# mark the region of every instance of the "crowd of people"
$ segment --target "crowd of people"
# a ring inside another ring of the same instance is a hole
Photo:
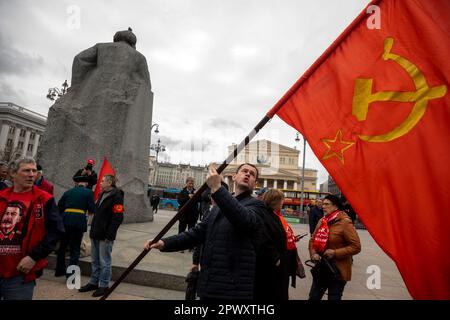
[[[44,178],[42,165],[37,164],[33,158],[20,158],[9,164],[0,161],[0,300],[32,300],[37,278],[41,276],[48,263],[46,257],[56,250],[57,258],[55,276],[70,276],[65,261],[67,248],[70,256],[69,266],[78,265],[83,235],[87,230],[89,216],[93,217],[90,232],[90,237],[92,246],[91,255],[92,274],[88,284],[79,289],[80,292],[95,290],[92,295],[98,297],[105,294],[111,279],[111,254],[117,231],[123,220],[124,209],[123,205],[124,195],[123,191],[116,187],[116,176],[106,175],[101,178],[99,199],[94,199],[93,187],[97,184],[97,175],[93,169],[94,159],[87,160],[86,166],[75,173],[73,177],[74,187],[66,191],[57,203],[53,195],[54,186]]]
[[[193,250],[193,263],[190,270],[195,279],[187,299],[215,300],[222,299],[252,299],[270,301],[289,300],[289,285],[296,287],[296,277],[305,278],[305,270],[299,255],[296,243],[299,238],[281,214],[284,194],[276,189],[261,189],[256,198],[253,193],[259,173],[257,167],[247,162],[239,166],[232,178],[234,185],[233,194],[216,170],[215,164],[209,166],[206,181],[208,188],[195,203],[192,199],[196,191],[193,178],[187,178],[186,185],[178,196],[179,207],[188,206],[179,220],[178,234],[164,238],[154,243],[147,241],[143,247],[148,250],[154,248],[165,252]],[[47,265],[47,256],[56,249],[57,259],[55,275],[70,277],[66,263],[66,252],[69,251],[69,266],[78,265],[82,240],[91,219],[89,236],[91,241],[91,275],[88,283],[80,288],[80,292],[95,291],[91,294],[96,297],[103,296],[109,288],[112,270],[112,250],[119,227],[123,221],[124,205],[124,193],[117,185],[116,176],[105,174],[98,183],[93,161],[89,159],[84,168],[79,169],[73,176],[74,187],[66,191],[56,203],[53,193],[53,185],[45,179],[43,168],[30,158],[21,158],[9,164],[0,161],[0,299],[32,299],[36,280]],[[310,209],[310,230],[309,253],[313,267],[311,271],[313,280],[309,295],[310,300],[320,300],[327,290],[329,300],[341,300],[345,284],[351,280],[352,256],[360,252],[361,244],[351,218],[344,210],[344,206],[338,197],[328,194],[324,199],[319,199]],[[151,197],[152,206],[155,214],[160,200]],[[101,191],[95,200],[93,188],[99,183]]]
[[[232,178],[235,192],[230,193],[214,165],[209,166],[206,181],[208,188],[197,203],[190,203],[187,211],[183,213],[184,219],[179,221],[179,234],[156,241],[148,240],[144,245],[145,250],[156,249],[166,252],[193,250],[193,262],[188,279],[194,279],[194,284],[189,283],[186,299],[194,299],[197,295],[201,300],[236,299],[252,299],[268,301],[283,301],[289,299],[289,282],[296,287],[296,277],[305,278],[305,272],[296,244],[300,237],[295,235],[292,229],[280,213],[285,195],[280,190],[263,188],[254,198],[253,193],[259,173],[256,167],[248,162],[239,166]],[[361,244],[357,233],[339,198],[328,194],[324,199],[319,199],[310,211],[310,231],[309,254],[314,265],[311,270],[313,281],[309,295],[309,300],[320,300],[326,291],[330,300],[340,300],[346,283],[351,280],[352,256],[360,252]],[[195,192],[193,178],[187,178],[185,187],[177,198],[182,209]],[[201,222],[197,223],[199,212],[203,213]]]

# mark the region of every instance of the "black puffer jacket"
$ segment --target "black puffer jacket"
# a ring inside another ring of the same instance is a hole
[[[201,259],[201,270],[197,290],[199,297],[203,299],[253,299],[256,257],[256,249],[259,243],[260,231],[262,226],[261,213],[268,210],[261,201],[252,197],[250,192],[241,194],[235,198],[223,187],[222,187],[211,196],[217,204],[202,222],[195,227],[178,235],[163,239],[165,246],[164,251],[168,252],[182,250],[203,244]]]
[[[279,301],[282,297],[282,276],[280,267],[275,265],[283,257],[286,251],[286,233],[279,217],[272,210],[268,208],[268,211],[264,213],[261,217],[264,227],[261,231],[260,236],[260,244],[258,248],[257,257],[255,287],[255,294],[254,298],[258,300]]]
[[[96,206],[96,210],[92,222],[90,233],[90,237],[97,240],[106,240],[113,241],[115,240],[117,231],[123,220],[124,208],[123,210],[124,196],[124,192],[114,187],[112,190],[100,204],[100,200],[102,197],[103,193],[100,194]]]

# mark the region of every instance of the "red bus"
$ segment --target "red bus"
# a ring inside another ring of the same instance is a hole
[[[305,212],[300,212],[301,204],[302,192],[301,190],[287,189],[277,189],[284,193],[284,199],[283,206],[281,209],[281,214],[285,217],[286,221],[290,222],[299,223],[308,223],[308,216],[306,212],[308,208],[308,204],[310,204],[312,200],[323,199],[327,195],[332,194],[329,192],[323,192],[307,190],[303,190],[303,211]],[[257,191],[258,189],[254,190]]]
[[[299,206],[301,205],[301,190],[283,189],[278,189],[283,192],[285,196],[284,205],[288,205]],[[304,192],[303,196],[304,200],[303,203],[304,207],[311,203],[311,200],[322,199],[322,198],[331,193],[325,192],[324,192],[304,190]]]
[[[321,199],[331,193],[324,192],[305,190],[303,194],[303,212],[301,212],[301,190],[283,189],[279,189],[284,193],[285,197],[282,208],[282,213],[288,222],[301,223],[307,223],[308,219],[306,211],[308,210],[308,205],[313,201],[317,199]]]
[[[308,190],[304,190],[303,199],[303,207],[304,213],[300,212],[301,206],[301,190],[285,189],[277,189],[284,193],[285,197],[282,208],[282,213],[288,222],[301,223],[307,223],[307,214],[304,212],[307,211],[308,205],[314,200],[323,198],[330,193],[326,192],[312,191]]]

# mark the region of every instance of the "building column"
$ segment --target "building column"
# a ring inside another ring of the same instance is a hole
[[[4,150],[4,149],[6,146],[7,139],[9,131],[10,126],[7,124],[3,124],[1,128],[0,135],[0,150]]]
[[[20,128],[16,127],[15,130],[15,132],[12,145],[11,153],[13,153],[17,147],[18,143],[19,137],[21,130]]]
[[[267,188],[267,179],[264,179],[263,186],[263,187]]]
[[[28,148],[28,145],[30,140],[30,136],[31,132],[27,130],[25,136],[24,144],[22,150],[22,156],[25,157],[26,157]]]
[[[283,189],[287,189],[287,182],[288,181],[284,180]]]
[[[277,179],[274,180],[273,188],[276,189],[277,189]]]
[[[38,147],[39,142],[40,134],[36,133],[35,136],[35,138],[33,144],[32,157],[35,158],[36,158]]]
[[[229,190],[230,192],[234,192],[234,183],[232,179],[232,176],[228,176],[228,178],[229,184],[228,182]]]
[[[292,189],[297,190],[298,186],[297,182],[294,182],[294,188]]]

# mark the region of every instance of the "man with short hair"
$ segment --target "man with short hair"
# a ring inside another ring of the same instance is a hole
[[[43,190],[53,195],[54,190],[54,186],[44,178],[43,174],[43,170],[42,166],[38,164],[37,167],[37,173],[36,178],[35,185],[42,190]]]
[[[187,212],[181,216],[179,220],[179,224],[178,233],[184,232],[187,228],[189,229],[194,227],[198,219],[199,215],[199,211],[198,202],[191,206]],[[179,204],[179,210],[192,198],[195,193],[196,189],[194,187],[194,178],[189,176],[186,180],[186,185],[177,196],[177,200]]]
[[[87,225],[88,215],[93,214],[95,210],[94,196],[93,191],[87,188],[89,178],[85,176],[78,176],[73,179],[75,183],[74,187],[66,191],[58,202],[58,206],[59,210],[62,215],[65,229],[65,233],[60,245],[57,255],[57,263],[55,271],[55,276],[57,277],[65,275],[68,276],[66,272],[65,255],[67,247],[69,247],[70,255],[70,265],[78,265],[79,261],[81,246],[83,235],[87,230]]]
[[[7,188],[12,186],[12,182],[9,179],[9,167],[7,163],[3,161],[0,161],[0,190]]]
[[[312,205],[309,215],[309,222],[310,232],[311,236],[313,234],[317,224],[319,220],[323,217],[324,213],[322,206],[322,199],[317,199],[316,203],[313,207]]]
[[[156,214],[158,210],[158,207],[160,202],[160,198],[158,194],[154,194],[153,196],[152,194],[151,200],[151,204],[153,213]]]
[[[124,192],[116,187],[116,178],[112,175],[104,175],[100,183],[101,192],[97,201],[95,211],[90,230],[90,235],[92,247],[91,252],[91,265],[92,271],[89,283],[79,289],[80,292],[85,292],[95,290],[92,296],[97,297],[103,296],[109,288],[109,283],[111,279],[112,271],[112,265],[111,257],[114,241],[119,227],[123,220],[124,208]]]
[[[54,199],[50,194],[41,190],[34,185],[37,170],[34,159],[28,158],[20,158],[11,164],[11,174],[15,184],[11,187],[0,191],[0,220],[2,224],[0,231],[0,300],[32,300],[35,283],[35,279],[41,276],[47,264],[46,258],[54,249],[65,230]]]
[[[167,252],[173,252],[202,245],[201,266],[197,290],[200,300],[229,299],[253,299],[256,259],[256,254],[258,247],[259,230],[262,226],[261,214],[266,214],[268,210],[264,203],[252,196],[258,174],[257,168],[253,164],[246,163],[238,167],[232,178],[235,185],[236,195],[232,196],[221,184],[221,177],[217,172],[214,165],[209,165],[206,183],[211,190],[211,196],[216,204],[204,220],[191,229],[180,234],[162,239],[150,246],[148,241],[145,245],[145,249],[154,248]]]

